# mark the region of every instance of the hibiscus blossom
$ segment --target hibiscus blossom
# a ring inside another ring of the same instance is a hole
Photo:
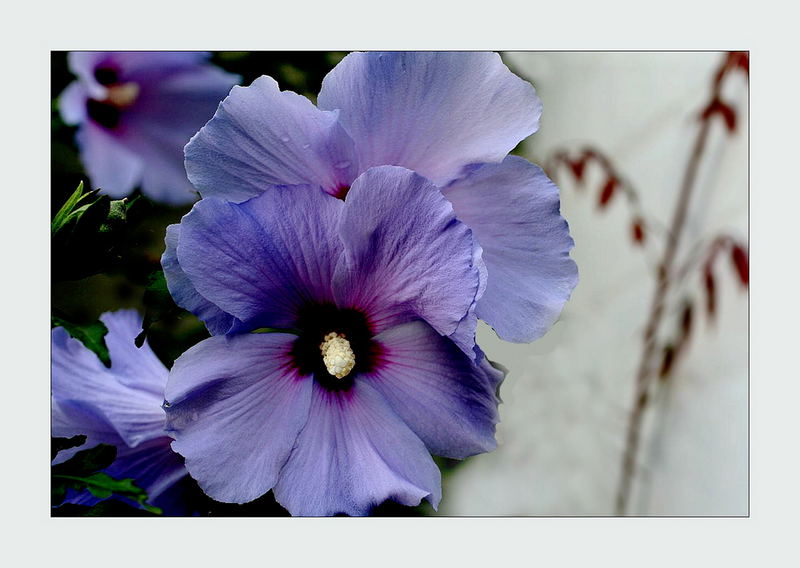
[[[222,502],[246,503],[273,489],[276,500],[295,515],[363,514],[387,499],[413,506],[426,499],[436,508],[441,497],[440,474],[429,453],[459,459],[493,449],[498,401],[495,394],[503,374],[491,366],[474,344],[474,318],[468,317],[484,286],[485,274],[471,231],[455,217],[452,206],[430,181],[404,168],[385,166],[370,169],[354,180],[345,202],[314,187],[274,187],[241,204],[206,197],[179,224],[168,227],[167,248],[162,260],[169,287],[176,301],[199,315],[216,335],[187,350],[172,366],[165,393],[168,432],[175,438],[172,447],[186,458],[186,468],[208,495]]]
[[[219,102],[240,79],[207,63],[208,54],[196,52],[71,52],[68,56],[69,68],[79,78],[69,85],[61,95],[59,104],[62,118],[67,124],[79,126],[76,138],[80,151],[81,159],[94,187],[101,187],[101,192],[116,198],[125,197],[140,185],[143,194],[156,201],[174,205],[192,202],[198,197],[186,176],[183,164],[183,148],[193,134],[211,117]]]
[[[63,462],[80,450],[93,447],[101,443],[117,447],[117,458],[104,472],[117,479],[132,478],[148,495],[150,503],[161,508],[168,514],[183,514],[185,508],[179,503],[180,487],[175,486],[187,473],[181,457],[170,449],[171,440],[165,433],[165,414],[161,407],[168,372],[146,343],[138,349],[133,341],[141,329],[142,320],[135,310],[120,310],[103,314],[100,318],[109,330],[105,338],[111,360],[111,368],[106,368],[95,354],[60,327],[52,329],[52,435],[56,437],[87,436],[86,442],[80,447],[60,452],[53,463]],[[87,491],[69,497],[67,501],[80,504],[92,504],[99,501]]]
[[[577,281],[577,267],[568,254],[573,245],[566,221],[560,216],[558,189],[539,168],[521,158],[506,155],[516,144],[537,130],[542,106],[532,86],[509,71],[496,53],[393,52],[348,54],[324,79],[316,108],[308,99],[291,92],[281,92],[273,79],[264,75],[247,88],[235,87],[220,106],[212,120],[195,135],[185,149],[188,177],[204,197],[214,196],[231,201],[242,201],[268,190],[271,185],[308,185],[345,199],[355,178],[370,167],[395,164],[415,171],[435,183],[452,204],[458,219],[471,228],[482,251],[489,279],[474,313],[493,327],[501,338],[522,343],[540,337],[555,322]]]

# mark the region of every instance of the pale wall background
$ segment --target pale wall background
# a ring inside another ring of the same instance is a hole
[[[490,357],[511,369],[503,388],[497,451],[469,459],[447,478],[440,514],[452,515],[612,515],[628,410],[641,350],[641,337],[655,283],[654,268],[663,251],[663,239],[651,238],[644,250],[631,245],[628,208],[617,198],[602,212],[596,206],[598,178],[580,192],[568,175],[561,179],[562,212],[568,221],[576,244],[572,254],[580,269],[580,281],[560,320],[547,336],[530,346],[502,343],[486,325],[479,330],[478,340]],[[698,125],[695,117],[708,97],[711,78],[724,55],[717,53],[506,53],[504,60],[533,83],[545,104],[541,128],[525,144],[526,157],[539,164],[556,148],[579,149],[586,142],[603,149],[640,193],[644,210],[655,220],[668,225]],[[748,511],[748,295],[736,281],[725,257],[717,264],[718,312],[713,325],[697,316],[689,349],[648,415],[630,512],[641,515],[746,515]],[[713,126],[683,241],[684,255],[694,243],[727,231],[746,243],[748,222],[748,183],[747,80],[736,73],[726,81],[725,96],[737,109],[740,125],[733,137],[726,134],[720,120]],[[693,297],[700,308],[704,300],[702,280],[695,274],[673,298]]]

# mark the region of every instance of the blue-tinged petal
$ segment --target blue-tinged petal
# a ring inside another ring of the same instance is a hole
[[[135,103],[124,112],[118,134],[128,147],[135,151],[147,165],[142,174],[142,192],[150,198],[163,203],[176,204],[190,203],[198,198],[197,192],[188,180],[184,166],[183,148],[192,137],[213,115],[219,104],[239,78],[210,65],[197,65],[189,67],[175,69],[167,67],[148,68],[146,72],[135,73],[131,78],[140,88]]]
[[[100,320],[106,325],[108,332],[105,339],[111,361],[111,371],[122,384],[140,391],[145,391],[153,395],[153,400],[163,399],[164,386],[166,382],[168,371],[149,346],[146,339],[141,348],[136,346],[135,339],[142,329],[142,317],[136,310],[128,309],[105,313],[100,316]]]
[[[69,125],[76,125],[83,121],[86,117],[87,112],[86,107],[88,96],[88,91],[84,84],[78,81],[72,81],[60,95],[58,103],[59,110],[62,120]]]
[[[133,478],[135,485],[144,490],[148,495],[147,503],[162,509],[164,516],[179,516],[190,515],[195,512],[191,510],[185,500],[186,487],[178,482],[188,476],[181,456],[170,448],[171,438],[164,436],[133,448],[119,447],[117,456],[112,465],[102,471],[115,479]],[[87,490],[79,491],[69,489],[63,502],[88,506],[92,506],[103,500],[96,497]],[[60,463],[67,452],[63,450],[53,463]],[[91,444],[85,444],[75,451],[88,449]],[[126,499],[120,499],[134,506],[139,504]],[[69,457],[75,453],[70,451]]]
[[[292,366],[290,351],[296,336],[278,333],[214,336],[196,345],[177,359],[171,371],[166,391],[167,430],[174,439],[172,448],[185,457],[186,468],[210,497],[223,502],[244,503],[263,495],[275,485],[279,473],[308,417],[313,378],[300,376]]]
[[[228,332],[234,324],[235,318],[207,300],[198,293],[180,266],[177,256],[177,248],[180,238],[180,225],[176,224],[167,226],[165,241],[166,246],[161,262],[167,283],[168,290],[177,304],[191,312],[204,322],[209,332],[213,335],[220,335]]]
[[[355,142],[361,171],[380,165],[399,165],[414,170],[441,186],[455,178],[463,166],[475,162],[499,162],[520,141],[537,130],[542,105],[532,86],[509,71],[495,52],[404,52],[382,53],[350,53],[324,79],[318,101],[319,107],[326,110],[340,109],[340,120]]]
[[[80,88],[68,88],[62,98],[62,114],[67,122],[81,122],[82,126],[77,138],[82,160],[94,185],[100,185],[112,198],[128,195],[138,184],[146,196],[156,201],[173,205],[185,204],[196,200],[198,195],[186,176],[183,161],[183,148],[192,136],[211,118],[219,103],[240,78],[225,72],[205,62],[209,54],[194,52],[71,52],[68,57],[70,68],[79,78]],[[93,105],[87,108],[87,101]]]
[[[121,378],[114,370],[105,368],[97,357],[77,340],[70,337],[63,328],[54,328],[52,332],[52,379],[51,383],[52,399],[52,436],[63,437],[84,434],[94,443],[124,444],[133,447],[164,434],[164,413],[160,406],[163,396],[153,392],[152,388],[138,388],[138,385]],[[149,378],[142,381],[149,385]]]
[[[347,196],[340,229],[341,238],[344,243],[344,253],[336,269],[335,291],[339,307],[356,307],[367,313],[376,332],[411,319],[423,318],[442,335],[453,334],[468,314],[479,292],[481,276],[480,263],[470,230],[455,218],[451,205],[431,182],[413,172],[400,167],[384,166],[370,169],[355,180]],[[473,353],[475,321],[466,321],[458,335],[459,345],[466,353]]]
[[[271,184],[284,185],[308,184],[322,187],[333,195],[350,184],[357,171],[352,142],[339,123],[337,113],[320,111],[306,98],[288,91],[280,91],[276,82],[270,77],[262,76],[247,87],[236,87],[222,103],[211,121],[196,134],[186,148],[186,169],[192,182],[204,197],[215,196],[233,201],[242,201],[259,194]]]
[[[104,98],[106,93],[106,87],[99,83],[95,76],[95,71],[99,68],[105,67],[110,68],[118,68],[117,64],[111,63],[115,52],[89,51],[74,51],[67,54],[67,62],[70,70],[85,86],[88,92],[91,97],[99,100]]]
[[[567,223],[561,215],[558,188],[551,182],[540,168],[519,157],[511,156],[500,164],[486,164],[473,167],[464,178],[454,182],[442,191],[452,203],[458,218],[471,228],[482,250],[488,274],[486,291],[477,303],[477,315],[492,326],[501,338],[517,342],[528,342],[542,336],[555,322],[578,280],[577,265],[568,255],[574,243],[569,234]]]
[[[172,439],[165,435],[135,448],[120,448],[114,462],[104,471],[109,475],[118,479],[133,478],[136,484],[147,492],[150,504],[159,506],[159,498],[168,489],[188,474],[182,457],[173,451],[170,446]]]
[[[450,339],[462,348],[465,352],[470,354],[471,358],[475,359],[477,354],[476,335],[477,323],[478,317],[476,312],[478,303],[477,300],[482,297],[486,289],[488,274],[485,264],[482,258],[483,252],[478,242],[474,240],[474,234],[473,237],[474,245],[473,250],[473,264],[477,267],[479,280],[478,288],[475,296],[476,300],[470,307],[468,311],[461,320],[454,331],[447,335]],[[471,346],[473,351],[468,351]]]
[[[138,183],[144,168],[141,158],[128,148],[107,130],[89,121],[81,126],[76,136],[77,143],[80,149],[81,160],[90,179],[92,189],[100,188],[102,193],[114,198],[121,198],[131,193]]]
[[[299,308],[310,302],[332,302],[331,284],[334,267],[342,249],[336,228],[345,203],[326,194],[319,189],[307,187],[274,187],[260,196],[239,204],[208,198],[201,200],[182,220],[177,255],[180,266],[198,293],[225,312],[246,323],[255,322],[262,327],[293,328]]]
[[[390,499],[405,505],[414,506],[426,499],[436,508],[441,497],[440,474],[421,440],[408,428],[374,389],[357,379],[352,388],[346,391],[328,391],[315,382],[308,421],[298,438],[294,449],[282,470],[274,492],[277,501],[296,516],[366,515],[372,507]]]
[[[496,447],[494,432],[498,420],[496,386],[480,363],[476,363],[448,339],[440,336],[422,321],[415,321],[388,329],[374,338],[381,346],[380,363],[374,372],[362,378],[383,395],[396,413],[422,440],[431,452],[441,456],[460,459],[479,453],[491,451]]]

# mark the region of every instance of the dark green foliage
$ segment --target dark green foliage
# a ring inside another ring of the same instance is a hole
[[[146,503],[147,495],[145,491],[136,486],[133,479],[115,479],[100,470],[110,467],[116,457],[117,450],[114,446],[100,444],[95,447],[77,452],[73,457],[66,461],[52,467],[51,474],[51,503],[55,508],[62,503],[69,488],[78,491],[88,490],[91,494],[99,499],[107,499],[111,497],[117,497],[127,499],[139,505],[145,510],[155,514],[161,514],[161,510]],[[103,508],[93,511],[94,508],[88,508],[82,512],[88,514],[102,514]],[[73,507],[69,510],[79,511]]]
[[[67,503],[53,509],[50,514],[54,517],[75,517],[79,516],[92,517],[152,517],[157,515],[158,513],[143,509],[138,508],[116,499],[108,499],[98,503],[94,506],[90,506]]]
[[[59,451],[80,446],[86,442],[86,435],[77,435],[70,438],[51,438],[51,460],[55,458]]]
[[[105,341],[105,336],[109,331],[103,322],[98,320],[88,324],[76,324],[56,316],[51,316],[51,323],[53,327],[61,326],[68,332],[70,336],[80,341],[83,345],[96,354],[102,363],[107,367],[111,366],[110,356]]]
[[[146,339],[147,333],[152,324],[160,320],[168,315],[175,315],[181,310],[174,302],[168,289],[165,276],[163,270],[158,270],[150,274],[144,293],[143,300],[145,307],[145,312],[143,320],[142,332],[136,337],[135,341],[136,347],[141,347]]]
[[[83,193],[84,186],[82,181],[54,216],[51,225],[52,248],[51,252],[52,268],[52,279],[57,280],[74,280],[111,269],[121,260],[119,250],[125,239],[127,214],[133,202],[126,199],[112,201],[108,196],[99,195],[97,190]]]

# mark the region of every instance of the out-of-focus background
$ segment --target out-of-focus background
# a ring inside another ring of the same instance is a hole
[[[668,237],[668,229],[715,75],[727,55],[718,52],[642,53],[504,53],[506,63],[533,83],[544,104],[541,129],[524,143],[520,153],[538,164],[548,164],[561,150],[576,158],[587,145],[602,152],[636,192],[644,219],[644,243],[633,240],[631,225],[635,209],[618,193],[601,208],[598,201],[607,177],[596,163],[588,162],[580,185],[568,167],[548,168],[561,187],[562,209],[576,243],[572,255],[579,267],[580,281],[559,322],[543,339],[529,346],[503,343],[486,326],[479,331],[478,340],[489,356],[511,369],[502,388],[501,422],[498,428],[499,448],[493,453],[472,458],[447,479],[441,513],[455,515],[613,515],[627,425],[657,271]],[[748,298],[727,254],[720,254],[713,266],[715,281],[715,314],[709,318],[702,262],[687,272],[670,293],[659,339],[666,343],[679,325],[687,301],[693,306],[693,320],[685,348],[651,398],[645,413],[627,513],[641,515],[748,515]],[[712,120],[675,264],[701,256],[718,235],[728,235],[746,245],[748,228],[748,86],[746,73],[729,73],[722,83],[722,97],[736,111],[736,130],[729,132],[724,120]]]
[[[541,129],[514,151],[545,168],[561,187],[562,209],[576,243],[572,255],[579,267],[580,281],[560,320],[544,338],[528,346],[502,342],[484,325],[477,338],[489,357],[510,369],[503,387],[497,451],[456,463],[443,461],[444,497],[438,515],[612,515],[620,512],[617,495],[648,316],[677,201],[717,73],[730,56],[721,52],[639,53],[622,52],[502,53],[512,70],[534,84],[544,104]],[[639,428],[640,442],[629,477],[630,495],[623,512],[638,515],[748,515],[748,292],[731,258],[732,247],[747,248],[748,206],[748,86],[746,74],[733,68],[720,83],[720,99],[727,105],[706,118],[709,129],[680,238],[671,285],[655,340],[653,382]],[[99,273],[61,279],[55,269],[51,303],[57,316],[79,323],[93,322],[101,312],[126,307],[148,310],[145,291],[163,250],[163,230],[190,209],[161,206],[140,198],[129,210],[126,236],[114,251],[119,261]],[[323,77],[345,54],[313,52],[213,53],[212,62],[242,77],[245,85],[264,73],[273,76],[282,87],[314,98]],[[52,207],[54,213],[85,176],[74,143],[74,129],[62,124],[54,102],[52,133]],[[166,365],[207,334],[201,323],[187,312],[163,310],[149,330],[148,341]],[[269,497],[241,508],[207,503],[213,514],[282,514]],[[64,52],[52,55],[52,95],[55,100],[71,80]],[[428,508],[409,509],[387,505],[377,514],[435,514]],[[665,369],[665,348],[674,348]],[[713,294],[713,313],[709,313],[709,294]]]

